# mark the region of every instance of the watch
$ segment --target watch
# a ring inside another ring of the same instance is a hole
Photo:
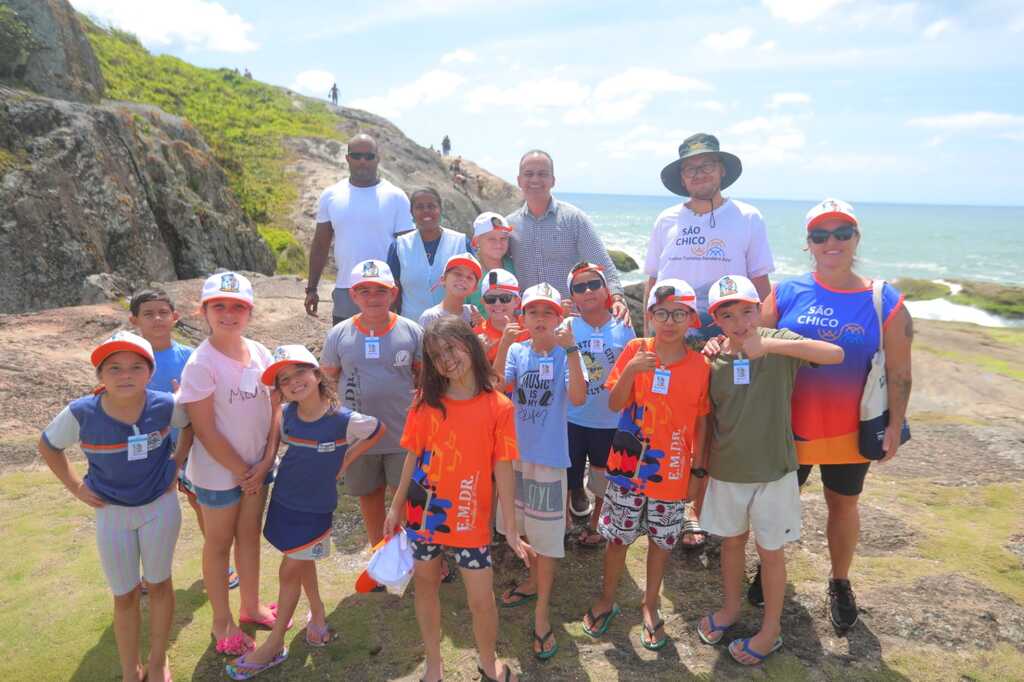
[[[575,345],[565,348],[567,355],[570,355],[579,351],[578,347]]]
[[[698,478],[705,478],[708,474],[708,470],[702,467],[692,468],[690,474]]]

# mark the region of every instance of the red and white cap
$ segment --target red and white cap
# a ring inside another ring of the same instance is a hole
[[[484,212],[475,219],[473,225],[473,235],[471,244],[475,249],[479,237],[493,231],[509,234],[514,230],[502,215],[494,212]]]
[[[474,256],[469,253],[460,253],[449,258],[445,265],[444,274],[453,268],[459,266],[463,266],[469,268],[475,275],[478,280],[482,277],[482,268],[479,262]]]
[[[738,301],[759,304],[761,300],[755,286],[747,277],[736,275],[725,275],[711,285],[708,295],[709,299],[708,313],[712,314],[719,305],[731,301]]]
[[[370,283],[379,285],[388,288],[394,288],[396,285],[392,272],[386,262],[373,259],[359,262],[352,270],[350,274],[349,288],[353,288],[361,284]]]
[[[252,307],[254,303],[254,292],[252,284],[248,278],[236,272],[224,272],[211,275],[204,281],[200,301],[201,305],[213,300],[224,299],[241,301]]]
[[[556,309],[560,315],[564,313],[561,303],[561,297],[559,291],[546,282],[542,282],[534,286],[530,287],[523,292],[522,300],[523,302],[522,306],[524,310],[531,304],[540,302],[550,305]]]
[[[520,298],[519,284],[515,275],[508,271],[500,268],[496,268],[489,271],[481,280],[480,289],[481,296],[485,296],[492,291],[499,291],[511,293]]]
[[[860,227],[854,212],[853,206],[843,200],[832,198],[827,198],[808,211],[805,217],[805,226],[808,231],[813,229],[822,222],[828,219],[837,218],[852,224],[853,226]]]
[[[700,327],[699,314],[695,292],[691,285],[681,279],[670,278],[657,281],[651,289],[647,303],[648,311],[656,305],[668,302],[676,302],[684,304],[695,313],[693,327]]]
[[[269,386],[273,386],[279,371],[287,365],[309,365],[315,367],[319,367],[318,359],[302,344],[279,345],[274,351],[272,364],[265,370],[261,376],[262,383]]]
[[[155,367],[155,357],[150,343],[145,338],[128,331],[120,330],[113,333],[111,337],[94,349],[91,355],[91,362],[94,367],[98,367],[112,354],[124,351],[135,353],[147,359],[151,367]]]
[[[577,264],[572,268],[567,276],[567,289],[572,296],[572,286],[574,278],[579,275],[588,272],[596,273],[601,279],[607,291],[608,288],[607,279],[600,265],[584,261]],[[612,300],[610,290],[607,297],[606,305],[610,309],[612,305]]]

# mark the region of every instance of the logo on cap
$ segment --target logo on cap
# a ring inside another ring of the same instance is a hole
[[[234,273],[226,273],[221,276],[220,291],[230,293],[238,293],[240,285],[238,280]]]
[[[273,357],[274,362],[283,360],[288,359],[288,354],[287,350],[284,346],[280,346],[275,349]]]
[[[364,277],[380,277],[380,271],[376,263],[371,260],[366,262],[363,264],[362,275]]]
[[[719,283],[719,295],[724,297],[725,296],[736,294],[738,293],[738,286],[734,280],[730,277],[726,276],[721,279]]]
[[[543,282],[537,285],[536,294],[544,297],[553,298],[556,292],[548,283]]]

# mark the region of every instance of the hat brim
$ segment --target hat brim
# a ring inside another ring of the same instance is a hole
[[[706,153],[717,154],[725,169],[720,188],[725,189],[735,182],[742,173],[742,163],[738,157],[727,152],[699,151],[694,153],[684,155],[664,167],[661,172],[661,179],[665,187],[671,192],[677,195],[686,197],[690,196],[682,181],[681,168],[684,159]]]
[[[277,374],[286,366],[291,365],[306,365],[316,367],[318,366],[305,361],[291,359],[287,359],[278,361],[272,364],[265,370],[261,376],[261,381],[264,385],[271,386],[275,384]]]
[[[131,352],[140,356],[147,360],[152,368],[155,364],[155,358],[145,353],[143,349],[137,345],[126,341],[117,340],[102,344],[93,351],[90,357],[93,366],[98,368],[110,355],[119,352]]]
[[[219,300],[223,300],[238,301],[244,303],[250,308],[254,308],[254,301],[240,294],[236,294],[221,292],[217,292],[217,293],[201,300],[199,305],[204,305],[211,302]]]
[[[367,284],[374,285],[387,289],[392,289],[396,288],[396,284],[392,282],[391,283],[377,279],[359,279],[350,285],[351,290],[358,286]]]
[[[564,316],[564,310],[561,305],[550,299],[535,299],[523,304],[524,315],[527,307],[534,305],[541,304],[548,306],[557,311],[560,316]]]
[[[453,260],[447,264],[444,273],[445,275],[456,267],[461,266],[465,267],[471,271],[475,275],[478,282],[482,277],[483,273],[479,265],[467,259],[456,259],[458,260]]]
[[[708,314],[713,315],[716,310],[726,303],[735,302],[744,302],[759,305],[761,300],[753,297],[737,296],[732,296],[720,299],[708,307]]]
[[[816,226],[829,219],[839,219],[858,228],[859,224],[855,217],[841,211],[832,211],[820,214],[807,223],[806,227],[807,231],[813,230]]]
[[[367,570],[364,570],[356,580],[355,587],[357,593],[370,593],[380,585],[377,581],[370,577]]]

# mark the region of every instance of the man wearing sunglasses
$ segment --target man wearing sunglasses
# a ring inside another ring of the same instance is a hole
[[[368,260],[384,260],[396,235],[413,229],[409,198],[402,190],[378,175],[379,155],[376,140],[367,134],[358,134],[349,141],[346,157],[350,173],[349,177],[324,190],[319,201],[315,234],[310,247],[309,270],[305,302],[306,313],[316,317],[319,300],[317,286],[326,263],[333,238],[338,277],[333,294],[333,321],[335,325],[357,313],[358,309],[351,299],[347,277],[357,263]]]
[[[767,240],[765,223],[758,209],[745,203],[723,197],[721,192],[737,180],[742,172],[741,160],[734,155],[720,150],[718,138],[710,134],[698,133],[686,139],[679,147],[679,157],[661,171],[662,182],[668,190],[689,200],[664,210],[656,219],[649,244],[644,269],[648,277],[645,296],[655,281],[667,278],[679,278],[691,283],[696,291],[702,327],[692,332],[709,339],[721,333],[707,312],[709,286],[724,275],[743,274],[753,282],[763,300],[770,291],[769,275],[775,268]]]

